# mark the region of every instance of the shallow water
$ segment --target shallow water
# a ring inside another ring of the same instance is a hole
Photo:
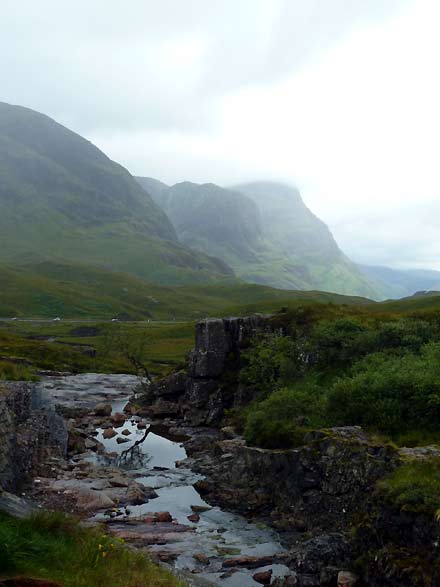
[[[224,587],[254,587],[258,585],[251,577],[254,573],[271,568],[274,576],[285,576],[291,574],[286,566],[276,564],[252,570],[241,570],[224,579],[220,576],[227,570],[222,568],[222,560],[239,556],[269,556],[284,551],[276,533],[270,528],[247,521],[244,517],[224,511],[217,507],[210,508],[192,486],[201,476],[182,466],[176,467],[176,462],[186,459],[186,452],[181,442],[175,440],[167,434],[163,437],[155,426],[137,448],[134,459],[121,458],[124,452],[145,436],[145,429],[139,430],[136,420],[128,417],[123,426],[115,429],[119,434],[111,439],[103,439],[103,429],[98,429],[96,439],[104,445],[107,453],[116,453],[121,457],[115,461],[136,476],[137,481],[155,489],[159,496],[142,505],[130,507],[130,518],[161,511],[167,511],[180,523],[192,527],[194,531],[178,533],[166,545],[152,546],[150,550],[170,551],[178,554],[175,564],[177,568],[197,571],[198,575]],[[100,388],[99,378],[79,375],[74,378],[59,378],[63,396],[67,394],[70,386],[70,401],[74,401],[75,389],[83,397],[86,386],[92,379],[94,396],[103,396],[111,389],[107,399],[112,398],[113,412],[122,412],[127,400],[127,378],[122,376],[119,398],[115,392],[118,388],[117,376],[105,377]],[[205,506],[208,510],[200,513],[199,523],[192,523],[186,518],[193,513],[191,506]],[[199,552],[210,557],[210,564],[204,567],[192,557]],[[118,444],[117,437],[127,438],[128,442]],[[126,436],[121,434],[125,429],[131,433]],[[58,382],[52,388],[56,395]]]

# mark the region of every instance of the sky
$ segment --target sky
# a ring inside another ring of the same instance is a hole
[[[84,136],[135,174],[154,177],[170,184],[186,180],[228,185],[265,178],[297,185],[308,207],[328,224],[342,249],[355,261],[395,267],[440,268],[440,174],[438,170],[440,131],[440,80],[438,60],[440,53],[440,1],[432,0],[170,0],[18,0],[2,3],[0,26],[0,100],[26,106],[45,113]]]

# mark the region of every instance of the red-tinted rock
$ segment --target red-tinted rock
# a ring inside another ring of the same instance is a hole
[[[168,512],[159,512],[155,514],[156,521],[159,522],[172,522],[172,517],[170,513]]]
[[[197,514],[195,513],[188,516],[187,517],[188,520],[193,523],[198,523],[200,520],[200,516]]]
[[[270,585],[273,572],[272,570],[267,570],[269,571],[264,571],[256,573],[253,575],[253,579],[257,582],[263,585]]]

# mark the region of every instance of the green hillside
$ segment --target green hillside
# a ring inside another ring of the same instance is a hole
[[[127,170],[112,161],[91,143],[42,114],[22,107],[0,103],[0,262],[15,265],[46,260],[90,263],[100,265],[109,269],[135,273],[157,283],[184,283],[205,282],[232,275],[231,271],[223,262],[189,250],[178,242],[174,229],[166,216],[134,179]]]
[[[319,292],[286,291],[258,285],[234,282],[222,284],[167,287],[149,283],[133,275],[106,271],[101,269],[78,265],[68,265],[45,262],[28,268],[0,267],[0,316],[5,317],[13,316],[50,318],[57,316],[64,318],[78,318],[109,319],[118,316],[128,316],[139,320],[152,319],[168,320],[173,318],[191,320],[211,315],[277,310],[282,306],[301,301],[359,304],[368,303],[366,299]]]

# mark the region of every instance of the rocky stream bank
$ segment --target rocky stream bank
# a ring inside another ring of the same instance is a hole
[[[182,574],[188,583],[201,586],[250,587],[258,585],[313,587],[323,586],[430,587],[440,584],[438,566],[439,522],[421,512],[403,512],[376,499],[375,483],[408,458],[425,458],[426,450],[400,450],[374,440],[358,427],[319,430],[307,435],[299,448],[287,450],[265,450],[248,446],[232,428],[222,426],[225,410],[247,403],[251,390],[242,389],[234,375],[240,362],[241,349],[258,329],[275,327],[266,317],[254,317],[249,319],[207,320],[197,326],[195,350],[191,353],[188,368],[150,386],[147,397],[132,399],[138,379],[124,375],[89,375],[48,377],[41,384],[4,386],[2,397],[3,417],[0,479],[3,487],[16,490],[22,477],[32,475],[31,481],[19,488],[34,506],[78,513],[87,524],[104,523],[110,532]],[[0,506],[19,514],[25,503],[2,494]],[[13,454],[27,454],[19,468],[14,461]],[[38,441],[31,443],[28,428]]]

